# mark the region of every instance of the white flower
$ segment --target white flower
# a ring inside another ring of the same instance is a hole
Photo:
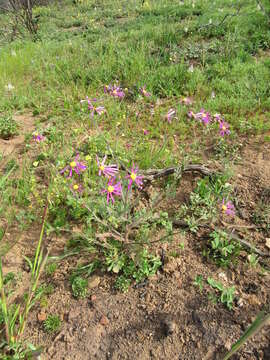
[[[192,72],[191,73],[194,71],[194,67],[192,63],[188,69],[188,72]]]
[[[5,89],[8,91],[11,91],[15,88],[14,87],[11,83],[7,83],[9,84],[5,85]]]

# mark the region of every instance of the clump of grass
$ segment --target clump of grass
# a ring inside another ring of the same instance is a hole
[[[45,331],[51,334],[55,333],[60,330],[61,326],[61,320],[58,315],[49,315],[45,321],[44,322],[44,327]]]
[[[45,271],[46,275],[51,276],[54,274],[57,269],[57,264],[55,263],[51,263],[47,265]]]
[[[73,279],[72,280],[72,293],[75,298],[85,298],[87,294],[87,290],[88,282],[87,280],[79,276],[78,276]]]
[[[2,116],[4,117],[0,117],[0,138],[7,140],[13,137],[18,134],[18,125],[14,119],[10,116]]]

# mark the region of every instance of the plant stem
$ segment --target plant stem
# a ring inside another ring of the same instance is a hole
[[[40,234],[39,241],[37,247],[35,256],[34,265],[32,271],[32,280],[34,276],[37,269],[36,269],[38,257],[39,257],[42,240],[44,235],[45,225],[46,218],[48,209],[48,202],[47,200],[44,211],[42,221],[42,226]]]
[[[7,303],[5,294],[4,289],[4,281],[2,269],[2,258],[0,258],[0,283],[1,301],[1,306],[4,318],[5,323],[5,327],[6,339],[9,344],[10,338],[10,330],[8,313],[7,308]]]
[[[246,342],[248,340],[260,330],[266,323],[270,321],[270,313],[266,314],[265,312],[261,312],[254,321],[245,332],[238,341],[234,343],[231,349],[225,356],[222,360],[227,360],[241,348]]]

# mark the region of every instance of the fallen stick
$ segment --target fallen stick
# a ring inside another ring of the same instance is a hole
[[[145,180],[150,180],[150,181],[155,179],[168,176],[176,172],[176,171],[185,172],[197,172],[205,176],[211,176],[215,174],[215,172],[201,165],[197,164],[192,164],[185,166],[182,168],[181,166],[165,168],[166,169],[150,169],[142,172],[142,176],[143,175]]]

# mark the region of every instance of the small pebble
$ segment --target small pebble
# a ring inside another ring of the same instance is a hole
[[[165,319],[163,324],[164,326],[164,334],[167,336],[171,335],[176,332],[177,328],[177,326],[175,322],[169,319]]]
[[[105,316],[103,315],[100,320],[100,324],[104,326],[107,326],[109,323],[109,319]]]
[[[90,298],[92,302],[95,302],[97,299],[96,295],[92,294],[94,295],[91,295],[91,298]]]
[[[40,322],[44,322],[46,320],[47,316],[45,312],[41,311],[42,312],[38,313],[37,318],[38,316],[38,321]]]

